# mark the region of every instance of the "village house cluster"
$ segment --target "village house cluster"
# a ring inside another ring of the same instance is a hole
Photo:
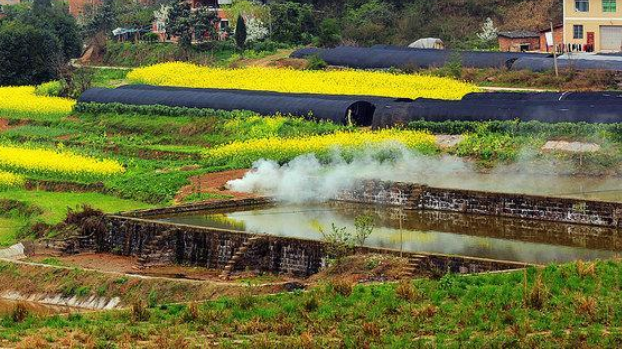
[[[563,22],[555,24],[551,33],[551,28],[544,28],[540,32],[525,30],[505,32],[500,32],[498,36],[500,50],[505,51],[531,51],[552,52],[554,48],[559,52],[617,52],[622,50],[622,4],[619,4],[620,0],[563,0]]]

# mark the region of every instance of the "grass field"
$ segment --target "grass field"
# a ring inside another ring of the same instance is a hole
[[[127,279],[91,275],[79,269],[50,272],[27,271],[0,263],[0,279],[6,285],[25,282],[30,290],[54,293],[100,295],[127,294],[135,310],[41,318],[30,314],[22,323],[9,316],[0,318],[0,347],[12,347],[18,342],[25,347],[122,347],[117,343],[140,343],[148,347],[203,347],[208,343],[228,347],[354,347],[616,347],[622,343],[622,265],[618,260],[591,264],[580,263],[529,271],[526,278],[522,272],[465,277],[447,276],[439,280],[425,279],[404,283],[353,287],[345,282],[334,282],[303,292],[254,297],[253,288],[235,297],[216,297],[212,286],[199,290],[180,283],[165,290]],[[31,105],[0,100],[0,149],[10,149],[0,160],[0,171],[10,172],[24,180],[15,186],[0,188],[0,200],[20,208],[0,212],[0,247],[13,244],[21,237],[29,237],[29,227],[38,222],[55,225],[64,219],[68,210],[88,205],[106,213],[170,205],[179,202],[227,198],[221,194],[192,189],[182,198],[177,197],[195,176],[237,168],[246,168],[265,157],[285,163],[300,155],[312,152],[328,157],[336,148],[347,151],[351,157],[386,141],[395,142],[429,156],[455,155],[490,170],[499,165],[518,164],[528,167],[533,159],[555,164],[557,170],[567,163],[578,166],[570,173],[619,174],[622,162],[621,131],[619,125],[551,124],[510,122],[470,123],[437,123],[417,121],[401,129],[379,132],[282,116],[264,117],[248,112],[229,112],[158,107],[90,106],[71,110],[72,101],[40,99],[24,88]],[[546,154],[538,150],[549,139],[597,142],[603,146],[599,153],[588,155]],[[127,71],[104,71],[95,76],[97,86],[113,87],[128,80]],[[461,143],[442,150],[435,143],[434,134],[463,135]],[[194,300],[196,295],[214,300],[193,305],[168,305],[164,303]],[[384,160],[391,161],[391,152],[383,152]],[[100,164],[108,164],[113,170],[103,171]],[[81,168],[95,169],[86,176]]]
[[[31,317],[19,324],[6,318],[0,323],[5,329],[0,337],[9,342],[24,339],[24,343],[35,343],[42,340],[80,345],[95,343],[101,347],[124,341],[138,341],[147,345],[173,346],[177,348],[198,348],[208,342],[224,347],[269,348],[300,348],[304,347],[331,348],[390,347],[394,348],[431,347],[468,347],[487,348],[510,347],[541,348],[568,347],[618,347],[622,341],[622,299],[620,291],[622,284],[622,265],[618,260],[593,264],[580,263],[511,273],[474,276],[446,276],[438,280],[423,279],[395,284],[353,287],[346,283],[331,283],[303,292],[253,297],[251,292],[234,297],[226,297],[194,305],[164,305],[118,312],[46,318]]]

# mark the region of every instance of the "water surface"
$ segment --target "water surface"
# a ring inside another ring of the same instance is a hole
[[[251,233],[319,240],[323,237],[321,231],[329,231],[333,224],[337,227],[345,227],[353,233],[355,217],[364,214],[373,216],[376,227],[371,237],[367,240],[366,245],[408,251],[447,254],[545,264],[549,263],[612,258],[622,249],[622,237],[616,230],[607,228],[483,216],[431,211],[406,211],[400,209],[348,203],[329,203],[300,205],[284,204],[267,207],[258,207],[235,212],[217,211],[192,213],[160,218],[165,221],[184,224],[241,231]]]

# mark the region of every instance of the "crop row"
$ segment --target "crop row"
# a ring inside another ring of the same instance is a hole
[[[131,82],[155,85],[166,86],[274,91],[286,93],[308,93],[319,94],[380,96],[400,98],[413,98],[461,99],[465,94],[477,91],[477,86],[451,79],[424,75],[402,74],[382,72],[346,70],[324,71],[303,71],[287,69],[257,67],[238,69],[203,67],[187,63],[173,62],[133,70],[127,77]]]
[[[383,130],[378,132],[338,132],[333,134],[290,138],[277,138],[277,137],[239,141],[207,150],[204,155],[211,166],[226,165],[241,168],[250,166],[256,161],[262,159],[268,159],[280,162],[285,162],[304,154],[314,154],[321,158],[329,156],[333,151],[339,151],[345,155],[351,154],[375,147],[381,147],[387,144],[395,144],[399,146],[425,153],[436,152],[435,137],[425,132],[397,130]]]
[[[31,86],[21,86],[19,87],[0,87],[0,111],[2,117],[13,118],[53,118],[68,115],[71,111],[76,102],[70,99],[55,97],[39,96],[35,94],[35,87]]]
[[[39,175],[41,174],[50,175],[54,178],[86,180],[105,177],[122,173],[124,172],[124,167],[116,161],[107,159],[98,159],[86,156],[80,155],[67,151],[47,149],[39,149],[6,145],[8,146],[0,146],[0,167],[11,172],[0,172],[0,183],[12,186],[23,183],[23,178],[20,174],[31,175]]]

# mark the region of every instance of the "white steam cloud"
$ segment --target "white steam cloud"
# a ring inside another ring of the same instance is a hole
[[[426,156],[415,153],[400,144],[388,143],[380,147],[374,147],[346,160],[344,154],[336,149],[327,161],[321,161],[314,155],[301,156],[282,166],[272,160],[258,160],[251,170],[241,179],[228,182],[228,189],[239,192],[254,193],[273,197],[277,200],[290,203],[319,202],[330,200],[340,191],[352,189],[357,181],[374,179],[425,184],[436,187],[545,195],[618,201],[622,201],[622,188],[617,177],[594,178],[593,176],[575,176],[577,168],[553,161],[549,158],[540,159],[533,150],[525,149],[520,155],[518,161],[482,172],[477,170],[470,162],[454,156]]]
[[[234,180],[227,183],[228,189],[239,192],[254,193],[271,196],[280,201],[295,203],[314,201],[319,202],[330,200],[338,192],[350,189],[357,181],[373,179],[425,183],[432,177],[444,176],[449,179],[453,174],[473,172],[470,165],[457,158],[448,156],[438,157],[423,156],[415,153],[398,144],[389,144],[385,146],[366,151],[346,161],[340,151],[336,149],[328,162],[322,162],[313,154],[300,156],[283,166],[272,160],[259,160],[253,165],[253,169],[246,174],[243,179]]]

